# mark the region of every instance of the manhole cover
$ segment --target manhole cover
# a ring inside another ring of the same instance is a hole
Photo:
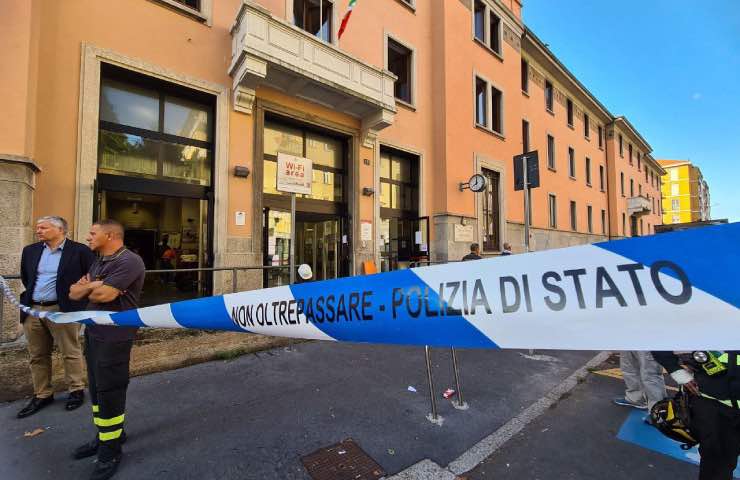
[[[351,439],[347,439],[337,444],[322,448],[301,458],[303,464],[312,479],[317,480],[377,480],[385,475],[384,470]]]

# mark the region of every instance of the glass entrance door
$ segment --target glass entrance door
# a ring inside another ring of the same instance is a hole
[[[312,214],[298,212],[296,222],[296,266],[304,263],[310,265],[313,273],[312,280],[334,279],[346,275],[348,270],[348,245],[344,243],[346,237],[343,218],[332,215]],[[265,235],[263,239],[265,262],[266,266],[283,267],[265,271],[265,286],[269,287],[289,284],[291,221],[290,212],[272,209],[265,209]]]

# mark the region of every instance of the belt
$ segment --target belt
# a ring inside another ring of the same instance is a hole
[[[32,305],[45,307],[57,305],[58,303],[58,301],[42,301],[38,302],[33,300]]]

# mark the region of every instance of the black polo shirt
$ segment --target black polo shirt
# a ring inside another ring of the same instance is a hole
[[[89,273],[91,281],[102,280],[104,284],[118,289],[121,293],[117,298],[110,302],[104,303],[89,302],[86,310],[109,311],[122,311],[137,308],[144,282],[145,266],[140,256],[123,247],[112,255],[98,257],[91,267]],[[122,327],[107,325],[93,325],[87,327],[87,333],[100,340],[109,341],[118,341],[131,340],[135,338],[137,327]]]

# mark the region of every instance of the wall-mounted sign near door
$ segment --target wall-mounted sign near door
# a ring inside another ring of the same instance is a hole
[[[474,174],[467,183],[460,183],[460,191],[464,191],[466,188],[472,191],[477,193],[481,192],[485,190],[487,186],[487,182],[485,177],[481,174]]]

